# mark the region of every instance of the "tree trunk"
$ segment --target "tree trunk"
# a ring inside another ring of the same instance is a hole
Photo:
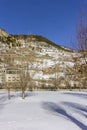
[[[25,91],[22,90],[22,99],[25,99]]]
[[[8,88],[8,99],[10,99],[10,88]]]

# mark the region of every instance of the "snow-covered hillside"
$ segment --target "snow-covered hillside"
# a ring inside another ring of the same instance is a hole
[[[14,66],[14,68],[24,70],[22,69],[26,70],[26,67],[31,77],[35,83],[38,82],[37,88],[36,88],[37,90],[39,85],[40,87],[38,88],[42,88],[44,86],[46,87],[51,86],[55,87],[55,85],[54,81],[56,80],[58,85],[60,85],[55,88],[67,88],[67,86],[71,86],[71,88],[75,88],[73,87],[79,88],[79,83],[82,88],[84,88],[82,87],[86,88],[87,85],[84,87],[84,83],[83,79],[86,81],[86,79],[84,75],[82,76],[81,73],[79,77],[79,75],[76,75],[77,73],[76,69],[75,71],[76,66],[75,65],[77,61],[78,63],[77,68],[78,72],[79,64],[82,65],[83,65],[84,58],[81,58],[82,54],[79,55],[78,53],[73,51],[68,48],[58,45],[53,42],[42,36],[36,35],[12,35],[8,34],[3,30],[1,28],[0,33],[0,68],[2,72],[3,68],[6,70],[8,66],[8,68],[10,68]],[[69,83],[70,79],[73,83],[73,85],[71,85],[70,81]],[[78,79],[77,84],[76,82],[76,78]],[[3,84],[1,80],[0,83],[1,84]],[[48,86],[46,84],[46,82],[48,82]],[[1,76],[5,74],[0,74]],[[3,78],[1,77],[1,79],[5,79]],[[63,86],[61,85],[64,84]],[[80,82],[81,80],[81,84]]]
[[[61,91],[57,92],[49,91],[40,91],[34,92],[36,91],[30,92],[28,92],[27,91],[25,100],[21,99],[20,94],[20,92],[14,93],[13,91],[11,94],[11,100],[8,100],[7,98],[7,94],[5,91],[1,92],[0,93],[0,130],[87,130],[87,92],[69,91]]]

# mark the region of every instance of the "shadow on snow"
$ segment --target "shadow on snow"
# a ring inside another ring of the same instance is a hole
[[[0,110],[6,105],[5,100],[6,102],[7,98],[5,94],[1,93],[0,94]]]
[[[55,104],[57,103],[47,102],[46,102],[42,103],[43,110],[44,109],[50,111],[52,113],[56,114],[56,116],[60,116],[64,117],[68,119],[78,126],[80,128],[83,130],[86,130],[87,128],[87,126],[85,125],[74,117],[68,113],[68,110],[67,111],[59,105]],[[84,112],[84,111],[87,112],[87,109],[78,105],[77,106],[76,103],[74,107],[74,104],[70,103],[72,104],[68,103],[65,102],[61,104],[63,105],[67,105],[67,110],[68,108],[69,110],[69,106],[74,108],[75,107],[75,108],[80,110]]]
[[[86,118],[87,118],[87,106],[82,106],[81,104],[68,102],[62,102],[66,107],[67,105],[69,109],[70,107],[74,109],[74,111],[75,111],[82,115]]]
[[[82,93],[72,92],[63,92],[63,94],[65,94],[75,96],[82,98],[86,98],[87,100],[87,94],[86,93]]]
[[[16,97],[22,97],[22,92],[18,91],[20,92],[10,92],[10,98],[12,99]],[[25,98],[28,97],[32,96],[36,96],[37,94],[33,92],[29,91],[26,91],[25,94]]]

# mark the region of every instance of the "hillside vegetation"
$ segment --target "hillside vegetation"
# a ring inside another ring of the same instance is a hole
[[[33,89],[44,89],[42,88],[52,89],[71,88],[79,88],[86,88],[87,86],[86,74],[85,71],[81,73],[79,69],[82,65],[82,69],[80,70],[84,70],[84,65],[86,69],[87,67],[87,63],[86,65],[87,56],[86,58],[87,53],[85,52],[76,52],[65,47],[58,45],[53,42],[42,36],[34,35],[24,35],[26,34],[15,35],[9,34],[5,31],[1,29],[0,30],[0,61],[1,63],[0,67],[1,69],[9,67],[12,67],[23,70],[27,70],[31,77],[34,84]],[[85,55],[85,60],[84,57],[84,53]],[[85,63],[83,66],[83,62]]]

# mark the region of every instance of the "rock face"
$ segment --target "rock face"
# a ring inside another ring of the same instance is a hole
[[[75,77],[76,73],[75,68],[76,60],[75,62],[76,57],[82,55],[67,48],[57,45],[51,41],[41,36],[35,35],[12,35],[8,34],[3,30],[0,29],[0,64],[1,62],[0,68],[13,67],[21,68],[27,70],[33,79],[38,89],[41,88],[47,88],[52,89],[57,88],[55,89],[62,88],[66,88],[71,86],[74,87],[78,86],[78,81],[75,81]]]
[[[0,29],[0,37],[8,37],[9,34],[4,31],[6,30]]]

